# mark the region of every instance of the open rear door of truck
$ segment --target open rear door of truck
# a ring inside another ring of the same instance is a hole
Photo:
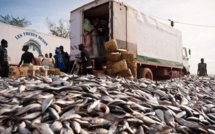
[[[80,53],[78,49],[78,46],[81,42],[82,44],[82,22],[83,24],[82,19],[83,21],[82,17],[83,17],[81,10],[80,12],[73,12],[71,13],[70,26],[71,29],[70,30],[74,32],[71,32],[70,39],[71,40],[70,44],[71,60],[75,60],[75,56],[79,54]]]
[[[127,34],[127,25],[126,27],[127,19],[126,6],[117,2],[113,1],[112,2],[112,23],[113,27],[112,32],[113,30],[112,34],[113,32],[113,38],[116,39],[119,47],[120,48],[126,49],[126,45],[127,37],[126,32]]]
[[[137,17],[136,19],[137,14],[136,10],[132,9],[132,8],[120,3],[113,1],[112,4],[112,23],[113,29],[112,27],[113,38],[117,40],[118,46],[118,47],[122,49],[126,49],[129,51],[136,53],[137,51]]]

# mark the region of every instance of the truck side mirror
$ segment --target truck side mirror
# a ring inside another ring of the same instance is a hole
[[[191,55],[191,50],[189,48],[189,55]]]

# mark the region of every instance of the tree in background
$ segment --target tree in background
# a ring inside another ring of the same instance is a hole
[[[32,24],[30,23],[32,22],[28,21],[25,17],[23,18],[16,17],[18,18],[16,18],[11,15],[8,15],[8,14],[4,16],[0,15],[0,22],[2,22],[8,24],[17,26],[22,27],[27,27]]]
[[[52,21],[47,18],[46,17],[46,22],[48,26],[48,28],[52,34],[53,35],[60,37],[66,38],[70,38],[69,37],[70,30],[69,23],[62,19],[59,19],[58,24],[57,26],[56,23]]]

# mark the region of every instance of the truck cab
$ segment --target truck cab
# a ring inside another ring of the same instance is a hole
[[[182,51],[183,63],[183,71],[182,69],[183,74],[190,74],[190,70],[188,69],[190,69],[189,60],[191,57],[191,49],[190,49],[186,47],[182,47]]]

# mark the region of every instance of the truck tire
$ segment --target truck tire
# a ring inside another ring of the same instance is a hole
[[[142,78],[145,78],[153,80],[153,74],[151,70],[152,69],[147,68],[143,68],[142,73]]]

